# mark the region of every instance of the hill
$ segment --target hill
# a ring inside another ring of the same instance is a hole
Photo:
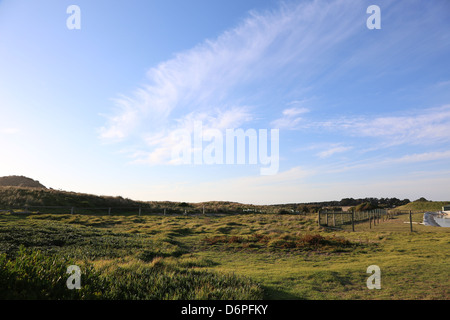
[[[95,208],[96,207],[136,207],[145,203],[143,203],[120,197],[99,196],[87,194],[48,189],[23,187],[0,187],[0,207],[4,208],[30,206],[62,206],[85,207]]]
[[[7,176],[3,177],[0,177],[0,186],[21,187],[33,188],[48,189],[38,181],[32,179],[24,176]]]
[[[0,186],[0,208],[6,209],[27,207],[52,207],[56,206],[61,207],[90,208],[136,208],[140,207],[148,212],[159,212],[176,213],[180,214],[185,213],[201,213],[204,207],[207,212],[225,213],[230,212],[242,212],[243,208],[254,207],[231,202],[225,202],[214,201],[202,203],[193,203],[162,201],[137,201],[122,197],[104,196],[73,192],[50,189],[22,187],[8,186]]]
[[[441,211],[443,206],[446,205],[450,205],[450,201],[429,201],[425,199],[420,199],[415,201],[399,207],[395,208],[395,210],[401,210],[422,211]]]
[[[103,210],[108,207],[121,212],[125,209],[136,208],[142,208],[147,213],[160,213],[165,212],[169,214],[189,214],[210,213],[225,214],[230,213],[234,214],[239,213],[249,214],[254,213],[289,214],[293,213],[300,214],[316,213],[321,209],[336,210],[341,209],[340,204],[355,204],[367,211],[371,208],[390,208],[393,203],[398,205],[406,203],[410,200],[368,198],[362,199],[344,199],[340,201],[332,201],[312,203],[298,203],[267,205],[257,205],[226,201],[211,201],[196,203],[192,203],[169,201],[137,201],[121,197],[103,196],[44,188],[39,182],[28,177],[0,177],[0,209],[50,206],[82,208],[95,208]],[[421,210],[423,209],[412,208],[401,206],[399,210]],[[441,210],[438,204],[435,210]],[[9,186],[14,184],[20,186]],[[44,210],[39,207],[39,211]]]

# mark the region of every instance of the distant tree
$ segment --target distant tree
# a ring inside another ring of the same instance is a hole
[[[373,210],[378,208],[378,205],[373,204],[369,202],[365,202],[365,203],[360,204],[355,207],[355,211],[359,212],[362,211],[366,211]]]
[[[427,198],[422,197],[414,201],[419,202],[429,202],[429,200],[425,199]]]
[[[308,206],[304,205],[300,205],[297,207],[297,211],[304,213],[309,213],[309,209]]]
[[[340,205],[343,206],[353,206],[357,204],[357,201],[355,199],[351,198],[344,198],[340,201]]]

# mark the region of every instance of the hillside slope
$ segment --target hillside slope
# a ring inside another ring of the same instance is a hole
[[[98,196],[94,195],[71,192],[48,189],[29,188],[19,187],[0,187],[0,207],[6,208],[11,207],[34,206],[62,206],[85,207],[133,207],[143,205],[145,203],[119,197]]]
[[[0,186],[21,187],[33,188],[48,189],[38,181],[32,179],[24,176],[7,176],[3,177],[0,177]]]
[[[446,205],[450,205],[450,201],[415,201],[405,205],[397,207],[396,210],[402,210],[421,211],[441,211],[443,206]]]
[[[242,213],[246,210],[250,209],[249,213],[256,212],[265,212],[276,213],[285,208],[281,206],[258,206],[226,201],[213,201],[198,203],[175,202],[169,201],[139,201],[121,197],[103,196],[50,189],[27,188],[21,187],[4,187],[0,186],[0,209],[21,208],[26,206],[30,207],[53,206],[83,208],[136,208],[140,207],[148,212],[163,212],[179,214],[187,213],[190,214],[198,214],[204,211],[208,213]]]

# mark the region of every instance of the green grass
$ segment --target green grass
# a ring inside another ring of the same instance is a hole
[[[11,271],[23,256],[28,257],[21,245],[30,250],[32,255],[39,251],[42,259],[36,265],[48,266],[47,261],[59,261],[58,267],[42,280],[49,288],[38,291],[51,297],[51,279],[57,275],[66,280],[64,266],[69,263],[86,266],[91,278],[82,295],[72,296],[68,293],[62,298],[136,299],[449,299],[448,262],[450,258],[450,229],[420,225],[422,214],[413,214],[413,233],[409,228],[409,215],[400,215],[370,228],[369,223],[357,223],[353,233],[350,226],[334,230],[318,227],[315,216],[256,214],[224,216],[98,216],[59,214],[41,214],[19,215],[0,213],[0,251],[3,255],[3,272],[11,282],[15,273],[21,279],[32,279]],[[381,290],[370,290],[366,287],[367,267],[374,264],[381,268]],[[29,299],[37,296],[34,289],[30,291]],[[37,272],[30,272],[35,278]],[[26,296],[26,290],[21,293]]]
[[[108,212],[108,208],[112,208],[112,214],[123,214],[133,215],[137,214],[140,206],[143,213],[153,213],[182,214],[185,212],[189,214],[202,214],[204,209],[206,212],[219,214],[228,213],[242,213],[244,209],[251,209],[256,211],[273,212],[277,212],[285,210],[290,207],[289,205],[283,206],[260,206],[224,201],[212,201],[200,203],[170,202],[172,201],[137,201],[126,198],[120,197],[103,196],[49,189],[42,189],[23,187],[16,187],[0,186],[0,209],[20,208],[22,212],[24,207],[30,207],[30,210],[48,213],[62,213],[63,209],[67,213],[71,213],[71,208],[74,207],[77,213],[103,215]],[[65,209],[49,208],[57,206]]]
[[[66,278],[62,276],[66,273],[67,267],[74,264],[74,261],[65,256],[59,255],[47,255],[38,250],[27,249],[22,245],[12,258],[7,256],[6,253],[0,254],[0,286],[2,289],[0,292],[0,299],[94,299],[98,297],[105,284],[99,276],[99,273],[88,263],[79,264],[83,271],[83,287],[79,290],[68,290],[66,284]]]
[[[415,201],[405,205],[397,207],[395,210],[420,211],[441,211],[443,206],[450,205],[450,201]]]

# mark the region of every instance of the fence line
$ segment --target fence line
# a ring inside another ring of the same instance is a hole
[[[347,225],[352,225],[352,230],[355,231],[355,223],[364,222],[369,222],[371,227],[381,223],[382,219],[384,221],[391,217],[387,210],[383,209],[377,209],[369,211],[358,211],[344,212],[340,211],[336,212],[320,211],[318,213],[318,225],[328,227],[337,227]]]
[[[18,206],[14,207],[0,208],[0,212],[9,212],[13,214],[75,214],[98,215],[139,215],[137,216],[146,215],[210,215],[225,214],[229,215],[236,214],[240,214],[238,211],[234,212],[217,212],[214,210],[208,210],[205,208],[192,208],[150,207],[141,206],[127,207],[87,207],[65,206],[33,206]]]
[[[369,222],[370,228],[374,227],[382,222],[391,219],[395,216],[405,214],[409,214],[410,231],[413,232],[412,213],[423,213],[424,211],[398,210],[394,210],[376,209],[375,210],[358,212],[353,211],[349,212],[337,212],[319,211],[318,216],[318,225],[328,227],[336,227],[352,224],[352,230],[355,231],[355,224],[362,222]]]
[[[30,214],[34,213],[39,214],[51,213],[68,214],[85,214],[106,215],[110,215],[117,214],[115,215],[134,214],[138,215],[147,214],[161,214],[165,215],[166,212],[173,213],[176,211],[180,214],[181,210],[166,210],[166,208],[134,207],[86,207],[64,206],[21,206],[19,207],[13,207],[0,209],[0,212],[9,212],[13,214]]]
[[[169,214],[182,215],[210,215],[225,214],[229,215],[236,214],[243,214],[237,211],[235,212],[206,212],[205,207],[201,208],[172,208],[136,206],[125,207],[86,207],[64,206],[21,206],[19,207],[0,208],[0,212],[9,212],[13,214],[47,214],[51,213],[64,214],[110,215],[165,215]],[[351,224],[353,232],[355,229],[355,224],[362,222],[369,222],[370,228],[379,224],[383,221],[390,219],[394,216],[404,214],[410,214],[411,232],[412,230],[412,222],[411,213],[423,213],[425,211],[415,211],[375,209],[376,210],[357,212],[327,211],[321,210],[317,213],[302,213],[296,212],[293,214],[304,215],[318,214],[318,225],[328,227],[337,227]]]

